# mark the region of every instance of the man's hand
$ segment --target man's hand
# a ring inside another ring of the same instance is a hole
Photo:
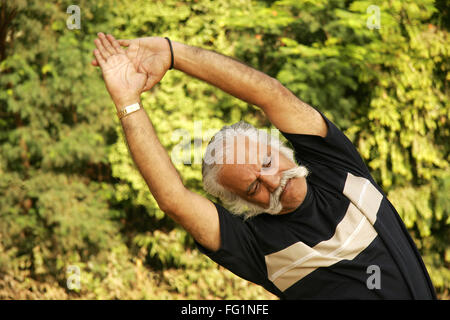
[[[94,54],[102,71],[106,87],[117,107],[122,107],[127,104],[138,102],[140,95],[144,89],[147,78],[144,73],[139,73],[118,42],[114,37],[110,36],[107,39],[104,34],[99,33],[99,38],[95,39],[95,42],[97,49],[94,50]]]
[[[148,37],[144,38],[141,38],[129,40],[116,40],[122,46],[127,47],[128,48],[124,51],[138,72],[146,75],[147,77],[143,91],[149,90],[163,78],[170,66],[171,57],[170,48],[167,40],[161,37]],[[112,41],[113,37],[110,35],[105,36],[100,32],[99,37],[103,36],[107,40]],[[91,65],[99,66],[98,60],[93,60]]]

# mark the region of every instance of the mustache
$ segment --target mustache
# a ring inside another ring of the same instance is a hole
[[[298,166],[291,169],[284,171],[281,179],[280,184],[276,190],[270,194],[270,203],[269,208],[265,210],[266,213],[273,214],[278,214],[283,209],[280,198],[282,192],[289,181],[294,178],[307,177],[308,171],[304,166]]]

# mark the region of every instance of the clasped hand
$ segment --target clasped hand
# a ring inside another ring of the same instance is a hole
[[[161,80],[170,66],[170,51],[168,43],[165,38],[153,37],[128,40],[117,40],[111,35],[106,35],[102,33],[98,33],[98,38],[94,40],[96,47],[94,51],[94,55],[96,59],[92,61],[92,65],[97,66],[101,68],[106,87],[116,105],[124,105],[130,103],[138,102],[141,93],[150,89]],[[122,46],[127,47],[123,50]]]

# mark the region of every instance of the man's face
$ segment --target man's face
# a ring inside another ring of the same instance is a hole
[[[280,186],[284,171],[297,167],[297,165],[278,150],[260,142],[255,142],[247,137],[245,141],[236,139],[234,142],[234,154],[231,155],[227,154],[227,158],[221,166],[221,169],[218,175],[218,181],[223,187],[250,202],[264,208],[269,208],[270,204],[270,197]],[[282,207],[280,214],[291,212],[297,208],[302,202],[306,193],[306,179],[302,177],[289,179],[287,183],[284,187],[279,197]],[[241,154],[245,151],[245,155]]]

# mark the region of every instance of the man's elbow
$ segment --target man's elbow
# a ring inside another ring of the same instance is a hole
[[[159,207],[164,213],[168,215],[175,220],[176,220],[177,216],[182,210],[182,200],[186,191],[187,190],[183,187],[175,191],[175,190],[169,194],[167,194],[163,197],[162,197],[157,201]]]
[[[266,91],[267,95],[260,96],[264,99],[259,106],[265,111],[272,109],[278,106],[286,100],[286,99],[291,98],[292,94],[278,79],[269,76],[269,80]]]
[[[279,100],[283,100],[297,98],[292,92],[277,79],[273,78],[272,84],[273,88],[273,91]]]
[[[158,201],[158,205],[161,211],[162,211],[166,214],[172,217],[174,215],[178,212],[177,206],[169,201]]]

